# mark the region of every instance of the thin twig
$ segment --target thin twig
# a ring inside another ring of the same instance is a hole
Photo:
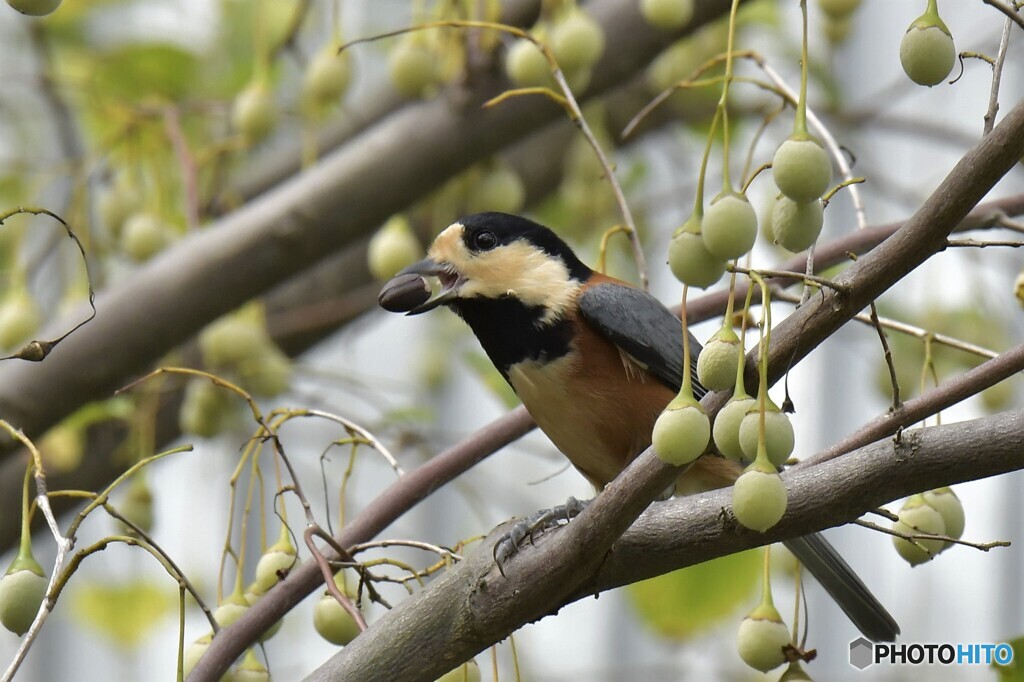
[[[1009,5],[1001,0],[983,0],[984,3],[989,5],[1006,15],[1008,19],[1016,23],[1024,30],[1024,17],[1016,11]]]
[[[993,246],[1018,248],[1024,246],[1024,242],[1020,241],[1004,240],[985,240],[961,239],[959,240],[947,240],[946,247],[971,247],[976,248],[995,247]]]
[[[947,543],[963,545],[986,552],[997,547],[1011,547],[1011,541],[994,541],[986,543],[977,543],[956,538],[943,534],[915,533],[906,533],[861,519],[851,522],[856,525],[883,533],[898,537],[913,543],[933,556],[937,554],[920,545],[917,541],[922,540],[939,540]]]
[[[896,369],[894,365],[892,353],[885,334],[878,316],[876,303],[873,300],[870,305],[870,321],[877,331],[883,350],[884,357],[888,370],[893,394],[891,411],[894,411],[898,409],[901,403],[900,396],[900,389]]]
[[[311,525],[306,528],[303,535],[307,546],[319,567],[324,578],[326,589],[332,596],[354,620],[361,632],[366,630],[368,626],[360,610],[338,587],[334,578],[334,573],[327,560],[317,547],[313,539],[314,534],[323,538],[326,534],[317,526]]]
[[[813,275],[791,271],[766,269],[761,268],[751,269],[745,268],[741,266],[729,264],[727,268],[728,271],[746,275],[753,273],[766,277],[778,277],[791,278],[797,280],[805,280],[833,290],[840,294],[849,294],[850,290],[846,285],[824,278]],[[772,289],[774,293],[774,287],[768,287]]]
[[[992,80],[988,110],[984,116],[984,125],[983,134],[987,135],[992,131],[999,107],[999,91],[1002,73],[1006,57],[1012,24],[1012,20],[1008,17],[1004,24],[998,52],[993,67]]]

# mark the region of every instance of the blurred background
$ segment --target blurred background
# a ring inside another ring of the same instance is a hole
[[[44,207],[64,217],[83,242],[96,291],[123,290],[260,197],[300,183],[392,115],[473,88],[480,73],[500,75],[509,38],[438,30],[362,44],[336,58],[337,45],[435,18],[501,16],[529,27],[540,3],[256,0],[64,0],[52,15],[37,20],[0,6],[0,213],[22,205]],[[447,311],[408,319],[375,308],[378,284],[458,216],[481,210],[521,211],[560,232],[589,264],[597,263],[602,233],[622,220],[595,158],[571,124],[560,119],[528,135],[498,137],[498,151],[449,178],[431,178],[414,202],[389,198],[387,186],[366,197],[394,217],[354,236],[349,245],[201,332],[191,317],[175,350],[139,359],[139,365],[205,367],[251,390],[262,408],[311,408],[339,415],[374,433],[407,472],[518,404],[464,325]],[[262,454],[260,478],[238,463],[255,426],[240,399],[202,379],[164,375],[115,398],[90,399],[39,439],[54,489],[100,489],[137,459],[189,442],[195,449],[151,463],[113,494],[114,505],[146,527],[211,605],[234,588],[235,564],[230,558],[218,591],[218,572],[232,516],[230,545],[244,556],[246,582],[261,551],[279,537],[271,506],[280,480],[269,451]],[[910,82],[899,64],[900,40],[925,1],[864,0],[844,18],[829,17],[811,0],[809,104],[850,156],[870,226],[910,216],[982,134],[994,69],[980,58],[958,60],[948,81],[927,89]],[[735,652],[735,628],[758,599],[761,552],[754,551],[573,604],[515,634],[515,652],[523,680],[747,680],[767,677],[746,667]],[[960,545],[913,569],[897,555],[888,536],[851,526],[826,533],[900,624],[905,642],[1004,642],[1024,635],[1019,542],[1023,478],[1017,474],[955,486],[966,511],[966,540],[1013,542],[986,553]],[[620,132],[647,101],[726,48],[727,24],[719,18],[693,34],[653,33],[664,49],[614,87],[606,87],[600,68],[625,46],[608,42],[594,76],[601,92],[585,98],[585,116],[613,158],[644,243],[655,295],[676,303],[681,287],[664,264],[669,235],[689,216],[718,86],[676,93],[624,141]],[[117,544],[86,559],[70,580],[16,680],[173,680],[178,638],[177,585],[150,554]],[[594,492],[538,431],[493,455],[395,522],[381,535],[451,547],[484,535],[500,521]],[[1023,262],[1016,249],[947,249],[879,301],[882,316],[1000,352],[1020,343],[1024,321],[1013,287]],[[809,457],[888,408],[891,388],[873,328],[852,322],[788,374],[798,457]],[[46,217],[15,216],[0,230],[0,340],[9,349],[80,318],[88,284],[75,245]],[[392,466],[365,444],[352,450],[343,427],[324,419],[298,419],[281,428],[282,442],[320,522],[337,528],[342,480],[344,517],[349,520],[396,478]],[[847,645],[859,634],[815,583],[807,580],[809,673],[815,680],[995,680],[998,673],[984,666],[851,668]],[[747,178],[791,131],[793,112],[764,90],[738,82],[730,95],[732,176]],[[737,48],[758,51],[794,90],[799,87],[799,2],[747,1],[739,16]],[[315,632],[312,613],[320,591],[297,607],[258,653],[276,680],[302,679],[338,649]],[[981,363],[979,356],[932,344],[931,367],[921,337],[889,333],[904,399]],[[939,5],[959,51],[997,56],[1005,17],[979,0]],[[8,443],[3,467],[3,566],[16,556],[23,459],[15,461]],[[945,424],[1021,406],[1021,382],[1011,379],[941,414]],[[1014,25],[1006,51],[999,100],[1005,112],[1024,97],[1024,41]],[[840,191],[825,211],[825,242],[858,228],[849,191]],[[792,568],[778,551],[773,576],[776,606],[791,623],[794,598]],[[439,558],[420,549],[388,548],[359,555],[424,568]],[[615,236],[607,253],[609,273],[636,282],[636,271],[624,238]],[[100,509],[78,531],[78,549],[122,529]],[[494,656],[502,679],[515,679],[510,641],[476,657],[487,681]],[[754,266],[771,267],[791,256],[762,236],[752,252]],[[752,182],[748,197],[763,216],[776,191],[766,173]],[[1024,168],[1017,166],[987,199],[1024,194]],[[210,631],[199,609],[188,599],[185,643]],[[32,547],[43,568],[52,567],[55,543],[39,528]],[[721,186],[721,144],[715,143],[707,166],[709,197]],[[0,630],[0,663],[12,660],[20,639]],[[298,529],[304,516],[294,494],[284,493],[289,521]],[[404,585],[383,582],[378,589],[394,605],[407,593]],[[261,292],[262,263],[254,261],[243,277]],[[722,324],[719,317],[692,328],[703,341]],[[243,536],[244,500],[252,480],[258,483]],[[349,215],[317,215],[344,232]],[[740,61],[736,73],[759,78],[757,68]],[[1012,240],[1011,230],[967,235]],[[569,79],[584,94],[590,73]],[[206,296],[187,291],[182,311]],[[383,565],[380,575],[407,576],[399,567]],[[231,506],[229,482],[238,474],[237,498]],[[775,324],[793,309],[777,302]],[[601,12],[636,0],[597,3]],[[385,607],[366,605],[371,624]],[[311,84],[315,65],[329,75]],[[138,324],[150,324],[140,301]]]

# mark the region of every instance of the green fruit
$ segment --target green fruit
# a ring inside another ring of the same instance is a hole
[[[926,503],[923,495],[914,495],[907,500],[899,513],[899,520],[893,526],[893,530],[906,535],[922,534],[943,535],[946,531],[944,522],[940,513]],[[917,539],[916,543],[893,535],[893,544],[897,552],[913,566],[929,561],[945,547],[945,541],[937,539]]]
[[[756,670],[767,672],[783,664],[786,660],[784,648],[791,640],[790,633],[777,610],[766,604],[757,608],[741,622],[736,638],[738,653],[745,663]]]
[[[818,0],[818,4],[821,9],[829,18],[842,19],[853,13],[861,5],[861,0]]]
[[[7,350],[15,350],[31,340],[40,328],[42,316],[34,298],[21,286],[13,290],[0,305],[0,349]]]
[[[788,416],[769,398],[766,400],[765,423],[765,444],[768,457],[773,465],[782,466],[792,453],[795,445],[795,437],[793,428]],[[760,424],[760,411],[756,401],[740,423],[739,438],[741,449],[748,459],[754,459],[757,455]]]
[[[752,248],[757,236],[757,218],[756,213],[745,196],[740,194],[731,193],[717,197],[712,201],[704,216],[701,229],[706,248],[714,256],[723,260],[730,260],[741,257]]]
[[[756,408],[756,400],[748,396],[738,398],[734,396],[717,414],[713,427],[713,438],[717,449],[724,456],[735,461],[743,460],[744,456],[739,440],[740,426],[746,414],[752,407]]]
[[[118,237],[121,233],[125,221],[133,214],[143,209],[143,198],[137,188],[122,174],[112,183],[102,189],[97,200],[97,209],[100,219],[112,237]]]
[[[930,16],[926,14],[921,16],[909,27],[900,44],[900,61],[907,76],[916,83],[930,87],[942,83],[950,74],[956,61],[956,51],[953,39],[948,29],[938,16]]]
[[[127,219],[123,225],[120,237],[120,249],[135,262],[145,262],[168,247],[174,240],[174,231],[172,227],[158,216],[150,213],[142,212],[134,214]]]
[[[655,27],[666,30],[677,29],[689,23],[694,13],[694,0],[640,0],[640,11],[645,21]]]
[[[793,252],[798,252],[807,249],[817,240],[823,225],[823,202],[817,199],[804,203],[798,203],[781,193],[773,204],[771,214],[772,236],[774,242]]]
[[[46,593],[48,581],[43,570],[36,560],[29,555],[16,557],[0,581],[0,624],[10,631],[20,636],[28,631],[38,612]]]
[[[506,54],[505,65],[506,71],[511,81],[520,87],[534,87],[549,86],[553,83],[550,65],[539,48],[530,41],[525,39],[518,39],[511,46]]]
[[[845,42],[851,33],[854,26],[854,21],[852,16],[848,16],[841,18],[836,18],[826,17],[823,26],[824,33],[829,42],[833,45],[839,45]]]
[[[961,539],[965,526],[965,515],[963,505],[953,490],[947,486],[923,493],[924,501],[939,513],[942,517],[946,535],[955,539]],[[948,542],[943,545],[943,551],[953,544]]]
[[[389,52],[389,70],[391,81],[399,93],[408,98],[419,98],[424,96],[429,88],[437,84],[439,80],[437,68],[437,56],[418,38],[412,37],[401,41]]]
[[[285,392],[291,384],[292,372],[292,360],[268,340],[267,344],[258,356],[244,361],[238,367],[239,378],[242,385],[254,395],[262,397],[275,397]]]
[[[1024,308],[1024,270],[1016,278],[1014,284],[1014,294],[1017,299],[1019,304]]]
[[[277,125],[279,118],[279,111],[273,94],[264,82],[253,81],[242,90],[235,98],[231,114],[231,125],[242,134],[248,144],[254,144],[263,140],[272,132]]]
[[[605,41],[603,29],[594,19],[584,12],[574,8],[552,26],[550,36],[550,47],[560,67],[564,72],[571,73],[586,69],[594,65],[604,51]]]
[[[326,640],[334,644],[344,646],[351,642],[360,632],[359,627],[354,619],[337,601],[333,596],[328,593],[321,596],[314,609],[314,625],[317,632]]]
[[[774,179],[781,192],[794,201],[800,203],[807,203],[820,198],[829,189],[832,179],[832,169],[831,162],[827,153],[818,141],[812,138],[801,138],[791,137],[782,143],[775,153],[772,166]]]
[[[233,412],[230,397],[226,389],[220,388],[205,378],[193,378],[187,383],[182,404],[179,413],[179,426],[183,433],[192,434],[206,438],[214,437],[224,429]]]
[[[217,369],[230,368],[237,369],[248,363],[257,362],[261,360],[270,342],[265,328],[243,312],[230,313],[209,325],[200,333],[199,343],[204,365],[209,368]]]
[[[697,459],[704,452],[710,440],[710,422],[701,405],[691,397],[677,395],[656,420],[652,434],[652,444],[657,455],[664,461],[677,466],[689,463]]]
[[[481,682],[481,672],[476,660],[472,659],[457,668],[447,673],[437,680],[437,682]]]
[[[706,389],[714,391],[726,390],[733,387],[739,362],[740,339],[731,326],[723,326],[715,335],[711,337],[701,350],[697,360],[697,376],[699,381]]]
[[[386,222],[371,239],[368,248],[368,264],[371,274],[379,280],[387,280],[404,268],[423,258],[423,248],[414,234],[408,219],[401,215],[395,215]]]
[[[718,282],[725,271],[726,261],[713,256],[707,249],[700,233],[701,218],[692,215],[673,235],[668,247],[668,263],[673,274],[682,283],[699,288],[706,288]]]
[[[335,45],[328,45],[314,56],[310,61],[305,71],[302,88],[302,97],[304,101],[316,106],[326,106],[336,103],[347,89],[351,80],[351,62],[350,53],[346,51],[339,54]]]
[[[38,446],[48,473],[63,473],[73,471],[80,465],[85,451],[85,435],[83,429],[64,421],[45,433]]]
[[[185,650],[183,654],[183,667],[184,677],[188,677],[191,672],[208,649],[213,638],[213,633],[211,632],[199,638],[190,644]]]
[[[121,515],[143,531],[148,533],[152,530],[154,522],[153,499],[152,491],[144,478],[138,477],[133,479],[123,500],[117,508]],[[126,533],[135,533],[131,527],[125,526]]]
[[[264,595],[265,593],[254,591],[256,587],[254,582],[247,587],[243,596],[250,607],[254,606]],[[263,642],[267,641],[276,635],[281,629],[283,622],[283,618],[278,620],[268,628],[259,636],[257,641]]]
[[[286,526],[282,525],[279,540],[265,551],[258,561],[255,573],[255,581],[253,592],[261,594],[269,590],[287,575],[296,563],[297,559],[296,549],[292,543],[289,530]]]
[[[792,661],[780,677],[778,682],[813,682],[812,680],[802,667],[798,661]]]
[[[270,674],[266,667],[256,658],[254,649],[249,649],[246,653],[242,661],[237,667],[230,671],[227,677],[228,682],[270,682]]]
[[[250,607],[249,604],[242,594],[231,594],[222,601],[213,612],[213,617],[221,628],[225,628],[236,622],[240,618],[247,613]]]
[[[505,164],[497,164],[486,172],[472,190],[467,200],[467,212],[476,213],[491,211],[506,213],[518,213],[524,205],[526,192],[523,182],[517,173]]]
[[[787,506],[787,495],[785,486],[779,475],[767,466],[763,466],[756,461],[747,467],[733,485],[732,497],[733,513],[739,523],[745,527],[762,532],[776,525],[783,516]]]
[[[8,4],[17,11],[23,14],[31,16],[43,16],[53,13],[59,6],[62,0],[7,0]]]

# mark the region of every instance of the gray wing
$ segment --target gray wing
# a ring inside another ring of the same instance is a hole
[[[669,388],[678,391],[682,383],[683,367],[682,329],[680,320],[655,298],[642,290],[614,283],[603,283],[585,288],[578,301],[583,319],[640,365],[649,371]],[[691,368],[694,393],[699,400],[707,391],[696,381],[696,359],[701,347],[691,333],[690,338]]]

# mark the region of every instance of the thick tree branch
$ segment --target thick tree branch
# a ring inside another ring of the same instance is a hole
[[[999,474],[1024,468],[1024,444],[1019,435],[1024,426],[1024,410],[967,422],[906,432],[900,446],[885,440],[818,466],[784,473],[789,499],[788,511],[779,524],[764,534],[740,528],[723,510],[730,508],[730,490],[724,489],[653,505],[615,544],[602,563],[578,588],[553,603],[540,596],[539,584],[551,579],[536,566],[524,571],[518,566],[501,577],[491,558],[491,548],[504,527],[498,527],[476,551],[420,593],[393,609],[307,679],[316,681],[357,679],[363,682],[393,680],[431,680],[503,638],[522,625],[575,601],[602,591],[752,547],[794,537],[853,521],[869,509],[921,490]],[[528,554],[540,554],[567,536],[575,523],[539,538]],[[983,449],[987,456],[979,459],[968,454]]]

